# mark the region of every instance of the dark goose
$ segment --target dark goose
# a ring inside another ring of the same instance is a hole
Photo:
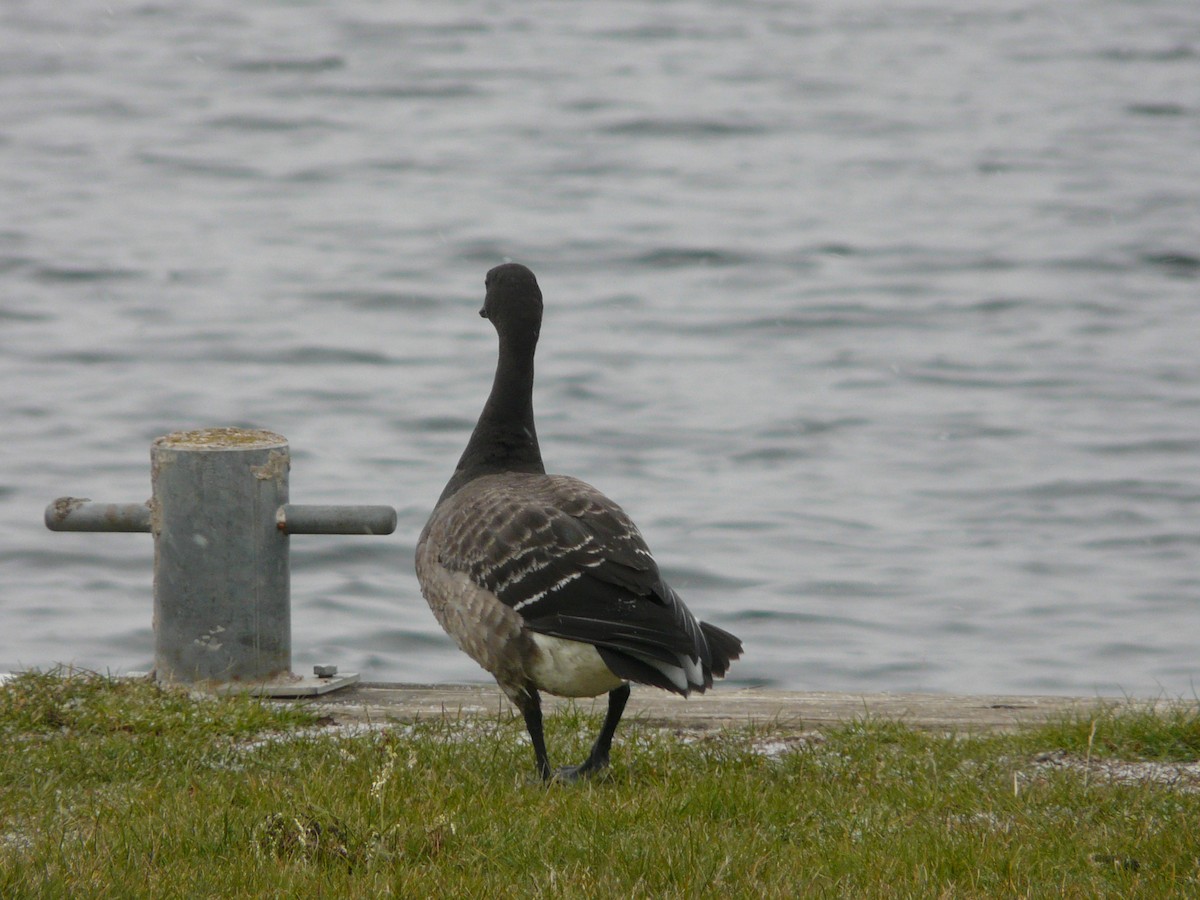
[[[535,351],[542,318],[542,296],[533,272],[512,262],[492,269],[485,278],[486,297],[480,314],[492,322],[499,335],[499,357],[492,390],[469,441],[417,542],[416,569],[422,592],[438,620],[459,647],[495,677],[503,691],[522,712],[534,748],[539,776],[570,780],[607,766],[612,739],[629,695],[631,681],[685,695],[706,690],[742,652],[741,640],[721,629],[697,620],[662,576],[639,530],[620,507],[588,484],[568,476],[546,474],[536,435],[532,402]],[[545,749],[539,691],[570,697],[609,695],[608,715],[586,761],[553,773]]]

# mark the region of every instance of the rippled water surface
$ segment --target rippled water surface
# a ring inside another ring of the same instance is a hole
[[[294,503],[392,503],[401,520],[392,538],[293,537],[294,668],[328,661],[376,680],[473,680],[487,677],[439,632],[411,571],[414,541],[481,407],[493,367],[494,333],[477,315],[485,270],[510,257],[536,270],[547,300],[535,402],[548,467],[592,481],[628,508],[691,608],[746,640],[735,682],[812,689],[1194,694],[1200,659],[1200,5],[1189,1],[958,4],[650,2],[186,4],[60,0],[0,7],[0,669],[68,661],[118,672],[151,663],[151,541],[147,535],[51,534],[41,525],[44,504],[62,494],[141,502],[149,493],[148,444],[161,433],[210,425],[257,425],[290,439]]]

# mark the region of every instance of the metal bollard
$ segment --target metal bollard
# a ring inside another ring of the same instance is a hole
[[[152,498],[144,504],[105,504],[65,496],[48,505],[45,514],[46,527],[56,531],[151,532],[155,543],[154,588],[155,678],[160,681],[240,686],[275,697],[324,693],[358,681],[358,674],[332,675],[325,666],[320,677],[303,679],[291,673],[289,534],[390,534],[396,529],[396,512],[391,506],[309,506],[288,504],[289,447],[285,438],[270,431],[226,428],[171,433],[155,440],[151,448]]]

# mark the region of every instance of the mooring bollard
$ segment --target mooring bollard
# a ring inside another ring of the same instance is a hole
[[[155,440],[151,448],[152,499],[143,504],[104,504],[65,496],[46,507],[45,525],[53,531],[150,532],[155,544],[154,581],[155,674],[156,680],[242,687],[273,697],[324,693],[357,681],[358,674],[337,675],[335,666],[318,666],[318,677],[302,678],[291,673],[289,534],[392,534],[397,516],[391,506],[309,506],[288,504],[289,447],[284,437],[265,430],[213,428],[168,434]]]

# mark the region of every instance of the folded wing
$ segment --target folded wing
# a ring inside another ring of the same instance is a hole
[[[724,630],[697,621],[674,590],[666,584],[640,532],[622,509],[590,485],[568,476],[510,474],[479,479],[463,490],[472,492],[468,503],[455,503],[457,523],[448,523],[448,533],[459,536],[442,564],[461,570],[521,615],[530,631],[595,645],[607,665],[618,676],[683,694],[711,687],[713,676],[721,676],[741,651],[741,642]]]

